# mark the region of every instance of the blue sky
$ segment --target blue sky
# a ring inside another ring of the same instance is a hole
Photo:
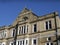
[[[41,16],[42,16],[49,13],[56,11],[58,11],[60,16],[60,2],[59,0],[0,0],[0,26],[12,24],[14,20],[15,20],[18,15],[23,9],[25,7],[32,10],[32,12],[33,12],[38,15]]]

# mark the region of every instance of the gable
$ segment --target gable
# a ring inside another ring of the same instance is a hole
[[[28,19],[28,22],[35,20],[39,17],[36,15],[28,9],[26,8],[24,8],[21,13],[20,13],[16,19],[13,23],[13,25],[16,25],[18,21],[19,22],[23,22],[23,21]]]

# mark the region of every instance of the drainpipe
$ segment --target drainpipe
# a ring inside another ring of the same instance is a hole
[[[56,18],[57,14],[56,13],[58,12],[54,12],[54,17],[55,25],[56,37],[56,44],[58,45],[58,40],[57,29],[57,23]]]

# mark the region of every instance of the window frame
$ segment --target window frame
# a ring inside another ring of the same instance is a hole
[[[33,42],[33,40],[36,40],[36,45],[38,45],[38,38],[32,38],[32,45],[34,45]]]
[[[51,39],[51,37],[47,37],[47,41],[50,41]]]
[[[11,45],[11,43],[13,43],[13,45],[14,45],[14,42],[11,42],[8,44]]]
[[[45,21],[45,26],[46,30],[48,30],[52,29],[52,23],[50,19],[49,21]]]
[[[25,38],[25,45],[28,45],[29,45],[29,38]],[[27,44],[26,44],[26,40],[27,40]]]
[[[37,23],[36,23],[34,24],[33,25],[33,32],[37,32]]]
[[[48,42],[44,44],[47,45],[47,43],[50,45],[52,44],[50,43],[54,44],[52,42]]]

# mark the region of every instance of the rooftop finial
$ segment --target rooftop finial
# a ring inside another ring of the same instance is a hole
[[[25,5],[24,9],[27,9],[27,6]]]

